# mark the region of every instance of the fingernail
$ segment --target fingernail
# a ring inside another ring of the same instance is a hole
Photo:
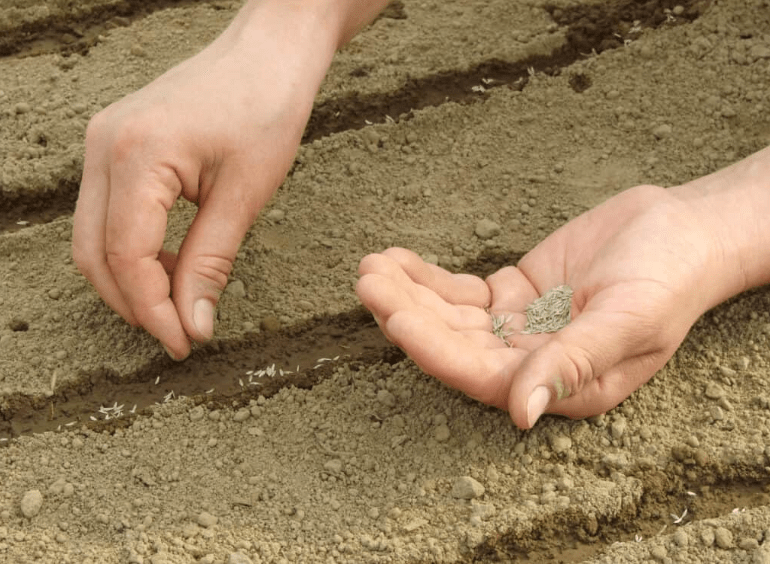
[[[204,298],[195,302],[193,310],[193,321],[198,331],[202,334],[205,339],[211,339],[213,335],[214,315],[214,306],[210,300]]]
[[[551,392],[549,388],[545,386],[537,386],[531,394],[528,400],[527,407],[528,423],[531,429],[537,421],[544,412],[551,400]]]
[[[187,357],[186,356],[179,358],[173,354],[169,348],[164,344],[160,343],[165,351],[172,360],[179,362],[185,359]]]

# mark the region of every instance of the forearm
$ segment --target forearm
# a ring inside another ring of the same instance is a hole
[[[388,4],[389,0],[249,0],[222,34],[203,52],[212,56],[233,61],[233,53],[240,53],[244,73],[249,73],[249,61],[258,57],[264,60],[266,54],[276,67],[253,69],[268,82],[277,72],[284,76],[293,70],[296,77],[296,88],[305,91],[311,104],[337,50],[346,43],[362,28],[374,19],[379,12]]]
[[[671,190],[673,194],[692,205],[703,218],[704,222],[720,242],[726,272],[713,272],[714,279],[703,283],[710,284],[721,280],[721,293],[716,299],[723,300],[751,288],[770,283],[770,192],[770,146],[724,169]]]
[[[233,22],[234,27],[245,30],[269,14],[283,18],[287,24],[286,28],[293,29],[292,41],[302,41],[309,37],[318,40],[323,37],[322,44],[315,46],[326,51],[330,46],[335,51],[351,40],[363,27],[372,22],[391,0],[249,0]]]

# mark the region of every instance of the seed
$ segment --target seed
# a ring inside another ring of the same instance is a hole
[[[571,319],[571,308],[573,292],[572,287],[565,285],[561,285],[551,289],[530,304],[526,309],[527,321],[522,334],[549,333],[558,331],[567,325]]]

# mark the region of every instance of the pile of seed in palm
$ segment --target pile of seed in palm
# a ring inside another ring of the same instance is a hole
[[[571,321],[571,306],[573,291],[569,285],[561,285],[551,289],[528,305],[526,311],[527,321],[522,334],[548,333],[555,332],[566,326]]]

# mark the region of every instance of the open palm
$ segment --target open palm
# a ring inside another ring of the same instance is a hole
[[[357,292],[364,305],[372,311],[386,336],[403,349],[425,372],[483,402],[508,410],[514,422],[521,428],[530,428],[544,411],[577,418],[601,413],[617,405],[646,381],[671,357],[699,315],[716,303],[708,291],[692,292],[707,272],[720,259],[719,244],[687,205],[662,188],[642,185],[619,194],[561,227],[524,256],[517,266],[505,267],[484,280],[467,274],[454,274],[423,261],[412,251],[395,248],[365,257],[360,263]],[[554,287],[566,284],[573,288],[571,323],[556,333],[523,334],[527,305]],[[493,333],[493,317],[506,320],[501,337]]]

